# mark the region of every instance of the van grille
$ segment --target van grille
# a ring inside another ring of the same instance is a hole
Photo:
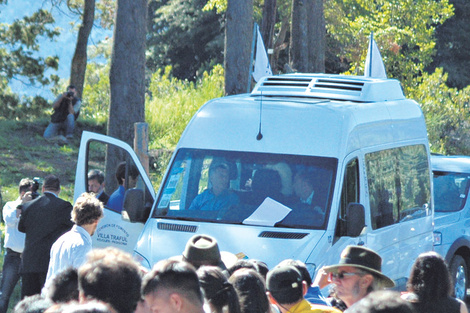
[[[372,102],[405,99],[400,83],[394,79],[379,79],[360,76],[355,76],[328,74],[284,74],[286,75],[271,76],[265,77],[256,85],[251,94],[253,96],[299,97],[303,97],[338,100],[346,100],[360,102]]]
[[[157,228],[160,230],[174,231],[185,232],[190,232],[194,233],[196,232],[198,227],[197,226],[189,225],[174,224],[168,223],[164,223],[160,222],[158,223],[157,224]]]
[[[259,234],[259,237],[265,238],[269,238],[288,239],[302,239],[308,235],[308,233],[296,233],[284,232],[280,232],[264,231]]]

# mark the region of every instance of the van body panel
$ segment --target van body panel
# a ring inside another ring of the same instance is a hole
[[[228,251],[235,254],[241,258],[246,258],[262,260],[267,260],[267,264],[271,268],[284,259],[293,258],[306,261],[310,253],[321,239],[325,231],[315,230],[289,230],[270,227],[256,227],[245,225],[237,225],[187,222],[164,219],[150,219],[145,228],[150,231],[140,238],[138,244],[139,248],[138,252],[152,263],[153,261],[181,255],[187,242],[193,235],[204,234],[216,237],[220,251]],[[164,227],[176,229],[180,228],[187,228],[188,226],[198,230],[193,231],[160,230]],[[270,237],[263,238],[262,234],[270,231]],[[297,237],[301,239],[283,238],[272,238],[276,237]]]
[[[210,149],[216,147],[221,150],[248,151],[269,151],[273,153],[284,153],[288,150],[290,154],[328,156],[332,157],[348,154],[364,146],[374,146],[388,143],[421,138],[427,136],[421,112],[415,102],[409,100],[397,102],[391,101],[380,103],[362,103],[330,101],[321,101],[314,99],[279,99],[263,98],[262,103],[259,99],[244,95],[219,98],[218,101],[211,101],[198,111],[187,127],[188,131],[184,132],[178,144],[178,148],[193,147]],[[260,125],[260,115],[263,140],[256,140]],[[224,128],[236,130],[221,134],[221,124]],[[394,112],[396,116],[390,116],[390,111]],[[398,112],[402,112],[402,116],[397,118]]]
[[[104,205],[103,217],[99,222],[96,230],[92,237],[93,248],[104,248],[108,246],[115,246],[127,252],[132,253],[139,237],[144,227],[143,223],[132,223],[124,221],[121,213],[116,212]],[[87,131],[82,132],[75,178],[74,201],[83,193],[88,191],[87,178],[87,174],[90,169],[88,163],[96,162],[89,155],[90,146],[92,142],[102,145],[112,145],[118,147],[126,152],[133,161],[140,173],[144,173],[141,184],[146,186],[146,189],[150,195],[151,199],[155,200],[155,192],[149,179],[145,172],[141,163],[131,147],[120,140],[107,136]]]

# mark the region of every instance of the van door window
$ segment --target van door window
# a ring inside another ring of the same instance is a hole
[[[224,223],[244,223],[257,210],[267,208],[267,213],[258,221],[260,226],[272,224],[281,227],[312,228],[324,228],[329,214],[337,162],[335,158],[327,158],[287,155],[226,151],[187,149],[180,148],[167,175],[163,190],[154,210],[154,217],[217,222]],[[287,212],[283,217],[274,216],[275,211]]]
[[[100,180],[96,181],[87,180],[88,191],[97,193],[104,200],[105,208],[120,214],[123,209],[123,203],[125,192],[130,189],[139,189],[143,191],[144,202],[145,206],[143,209],[148,217],[153,200],[153,198],[142,178],[133,160],[125,150],[113,145],[109,145],[98,141],[90,141],[88,145],[87,162],[87,172],[89,175],[101,173],[104,178],[101,187],[105,189],[98,188]],[[112,149],[114,155],[119,156],[116,167],[106,169],[106,152],[108,148]]]
[[[370,198],[370,204],[372,227],[374,229],[381,228],[393,224],[430,215],[431,211],[429,207],[430,195],[430,185],[428,167],[428,160],[426,150],[423,145],[413,145],[369,153],[365,156]]]
[[[344,223],[346,215],[346,209],[349,203],[360,203],[359,194],[359,172],[358,159],[356,158],[348,162],[344,175],[342,191],[341,195],[339,216],[335,232],[335,237],[338,238],[345,235],[346,228]]]
[[[461,210],[465,204],[470,184],[470,178],[468,174],[464,173],[434,171],[433,175],[435,212],[455,212]]]

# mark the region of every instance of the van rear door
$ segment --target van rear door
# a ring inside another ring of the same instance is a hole
[[[96,231],[92,238],[94,248],[103,248],[109,246],[113,246],[132,253],[138,238],[150,213],[151,206],[155,199],[155,192],[148,176],[133,149],[126,143],[111,137],[95,133],[84,131],[82,134],[79,152],[75,180],[74,201],[84,192],[88,192],[88,186],[87,173],[91,170],[95,169],[103,171],[105,175],[105,181],[107,184],[105,191],[110,196],[117,188],[117,182],[115,176],[115,171],[107,172],[105,167],[106,153],[110,147],[113,147],[116,154],[120,156],[119,161],[126,162],[126,173],[137,171],[137,178],[128,180],[124,187],[125,191],[125,196],[124,200],[132,204],[120,211],[105,205],[104,208],[104,216],[99,223]]]

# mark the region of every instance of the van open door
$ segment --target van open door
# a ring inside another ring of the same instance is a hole
[[[88,181],[87,174],[92,170],[98,170],[104,172],[105,182],[114,182],[114,186],[105,186],[105,193],[114,198],[112,194],[119,189],[124,198],[118,202],[123,204],[116,208],[115,200],[104,205],[104,217],[99,223],[96,231],[92,238],[94,248],[103,248],[109,246],[113,246],[132,253],[138,238],[149,216],[152,205],[155,199],[155,192],[150,180],[136,154],[128,144],[117,139],[100,134],[84,131],[82,134],[75,179],[74,202],[84,192],[88,192]],[[118,186],[115,170],[106,173],[105,156],[110,145],[119,151],[118,155],[122,156],[119,162],[124,163],[125,182],[123,186]]]

